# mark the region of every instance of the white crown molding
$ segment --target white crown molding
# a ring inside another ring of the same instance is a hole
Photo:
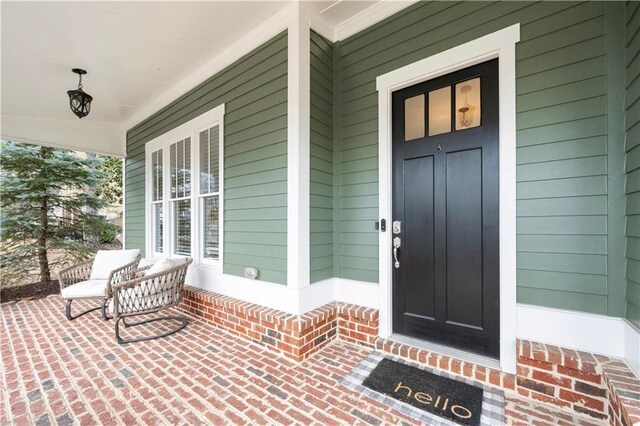
[[[421,0],[401,0],[397,1],[387,0],[381,0],[359,13],[335,26],[334,35],[334,41],[343,40],[365,29]]]
[[[297,10],[296,3],[291,3],[279,11],[249,33],[210,60],[146,105],[124,122],[124,127],[127,131],[151,116],[195,87],[208,79],[281,32],[287,29],[293,15]]]
[[[381,0],[375,4],[336,26],[329,20],[303,3],[293,2],[286,6],[245,36],[158,96],[136,112],[129,118],[123,121],[123,127],[125,131],[129,130],[212,76],[219,72],[287,28],[292,19],[299,11],[304,12],[305,18],[312,29],[332,42],[346,38],[380,21],[420,0],[393,1]]]
[[[308,19],[309,25],[311,29],[325,38],[331,42],[335,42],[335,24],[331,21],[324,17],[322,14],[310,7],[305,3],[300,3],[301,10],[305,15]]]

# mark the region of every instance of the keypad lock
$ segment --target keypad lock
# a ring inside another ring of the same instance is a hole
[[[398,236],[393,239],[393,251],[394,261],[395,261],[394,265],[396,269],[400,267],[400,264],[398,258],[398,249],[400,248],[401,244],[401,240]]]

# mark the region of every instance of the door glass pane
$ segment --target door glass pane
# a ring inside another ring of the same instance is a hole
[[[408,141],[425,137],[425,95],[421,94],[407,99],[405,99],[405,141]]]
[[[153,204],[154,236],[153,234],[154,242],[154,251],[159,253],[163,253],[163,205],[160,203]]]
[[[191,254],[191,199],[186,199],[173,202],[174,206],[174,254],[188,256]]]
[[[473,79],[456,84],[456,130],[461,130],[480,126],[481,120],[481,111],[480,76]]]
[[[431,136],[451,132],[451,86],[446,87],[429,92],[429,136]]]
[[[215,195],[202,198],[203,230],[203,257],[206,259],[219,259],[219,196]]]

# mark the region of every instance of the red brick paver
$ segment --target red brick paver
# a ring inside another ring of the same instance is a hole
[[[2,392],[0,396],[0,425],[53,424],[109,425],[124,424],[347,424],[416,424],[414,420],[341,385],[339,381],[373,350],[340,339],[329,343],[302,363],[296,363],[265,348],[194,318],[184,330],[168,338],[120,346],[114,341],[113,321],[102,322],[96,311],[71,322],[65,319],[61,299],[54,297],[1,306]],[[509,394],[506,406],[509,424],[597,424],[596,420]]]

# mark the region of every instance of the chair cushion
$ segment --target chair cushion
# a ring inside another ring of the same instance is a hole
[[[161,259],[157,257],[151,257],[149,258],[142,258],[139,263],[138,266],[138,268],[143,268],[149,266],[151,266]]]
[[[133,262],[140,253],[140,250],[136,249],[130,250],[99,250],[96,255],[92,268],[90,280],[108,279],[110,272],[119,268],[129,263]]]
[[[154,263],[145,274],[146,276],[157,274],[171,269],[182,264],[188,260],[181,258],[172,259],[163,258]]]
[[[65,288],[61,292],[61,296],[65,299],[94,298],[102,298],[106,297],[107,280],[88,280],[86,281],[82,281]]]

